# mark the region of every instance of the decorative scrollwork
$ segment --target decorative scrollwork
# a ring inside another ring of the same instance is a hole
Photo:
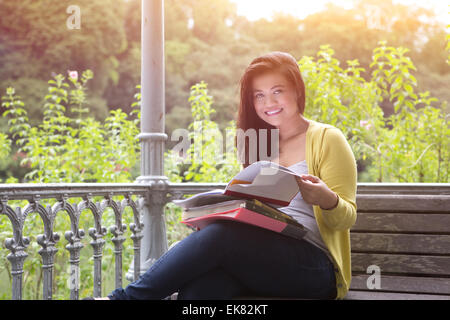
[[[56,244],[61,240],[60,233],[54,231],[55,220],[58,214],[67,214],[70,220],[70,229],[64,232],[63,240],[68,242],[65,247],[69,252],[71,299],[79,299],[80,278],[80,257],[83,246],[81,241],[86,234],[84,230],[80,228],[80,217],[84,209],[88,209],[93,216],[93,227],[87,231],[91,239],[90,244],[93,248],[94,268],[94,296],[99,296],[101,292],[101,269],[102,255],[107,229],[102,222],[103,212],[109,207],[114,211],[114,224],[108,228],[113,236],[114,249],[116,268],[116,287],[122,284],[122,254],[127,226],[123,221],[123,214],[126,207],[131,207],[133,221],[129,227],[133,244],[136,279],[139,273],[141,242],[143,235],[142,211],[145,204],[145,195],[150,193],[147,187],[141,190],[136,200],[132,200],[133,192],[114,193],[110,192],[100,194],[105,198],[101,201],[94,203],[92,193],[76,194],[56,192],[53,197],[46,193],[44,197],[34,193],[30,196],[23,197],[29,202],[24,208],[18,207],[14,210],[8,205],[9,197],[0,195],[0,214],[7,216],[12,226],[13,236],[5,240],[5,248],[10,251],[7,257],[11,265],[13,299],[22,299],[23,266],[28,254],[26,250],[30,243],[30,237],[24,235],[24,226],[30,214],[37,213],[44,226],[43,233],[36,236],[36,242],[41,247],[38,252],[42,258],[43,284],[43,299],[52,299],[52,287],[55,256],[57,252]],[[55,200],[52,206],[43,207],[41,198],[51,198]],[[82,201],[75,203],[69,203],[70,197],[81,197]],[[121,195],[125,196],[121,201],[114,200],[113,196]],[[162,194],[166,191],[158,190]],[[163,188],[159,184],[157,188]]]

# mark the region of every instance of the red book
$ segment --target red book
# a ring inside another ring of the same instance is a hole
[[[295,238],[299,239],[303,238],[306,232],[302,225],[294,223],[290,223],[273,218],[267,215],[256,212],[243,207],[223,212],[207,214],[202,216],[183,220],[181,222],[199,230],[211,223],[220,220],[230,220],[248,224],[263,228]]]

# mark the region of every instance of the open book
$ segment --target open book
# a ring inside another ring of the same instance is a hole
[[[288,206],[291,201],[299,191],[299,187],[297,183],[296,177],[300,177],[295,173],[287,168],[272,162],[266,161],[259,161],[250,165],[233,177],[227,185],[225,190],[219,189],[197,194],[187,199],[172,201],[176,204],[184,208],[194,207],[217,203],[229,200],[246,198],[247,199],[256,199],[277,206]]]

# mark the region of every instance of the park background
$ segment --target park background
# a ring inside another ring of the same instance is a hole
[[[358,182],[450,182],[449,171],[450,160],[448,115],[450,111],[448,83],[450,79],[448,7],[429,6],[432,1],[359,0],[327,4],[318,10],[301,14],[272,11],[269,18],[248,17],[240,14],[235,0],[165,0],[165,131],[170,138],[166,144],[165,175],[173,182],[225,182],[241,169],[231,150],[223,150],[223,159],[217,158],[217,149],[224,147],[217,138],[234,126],[239,97],[239,79],[246,66],[258,55],[274,50],[289,52],[297,59],[306,84],[305,117],[337,126],[347,137],[358,162]],[[141,17],[140,0],[112,0],[40,1],[0,1],[0,97],[0,183],[68,182],[133,182],[139,174],[139,105]],[[181,161],[171,150],[178,141],[170,141],[171,133],[180,128],[191,130],[192,139],[203,146],[201,160]],[[41,285],[40,256],[31,254],[25,265],[25,298],[39,298]],[[169,203],[166,216],[169,244],[185,236],[189,231],[179,224],[179,210]],[[67,252],[62,249],[55,278],[55,298],[65,298]],[[7,251],[0,250],[0,297],[9,298],[9,263],[6,258]],[[81,24],[79,29],[69,29],[67,7],[73,4],[81,8]],[[81,275],[85,280],[82,295],[92,288],[91,263],[86,263]],[[11,236],[11,227],[5,217],[0,217],[0,241]],[[111,245],[105,249],[105,258],[113,260],[112,249]],[[105,272],[105,277],[111,282],[106,291],[112,287],[112,273]],[[38,220],[26,226],[33,233]],[[68,222],[61,220],[59,229],[65,230]],[[129,251],[124,258],[125,265],[132,258]],[[304,11],[299,0],[296,9]],[[37,251],[37,244],[28,250]]]

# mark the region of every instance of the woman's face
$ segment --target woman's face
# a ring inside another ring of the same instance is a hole
[[[294,86],[288,82],[282,74],[278,72],[266,72],[253,78],[252,87],[253,100],[256,112],[259,117],[266,122],[278,128],[282,124],[293,117],[299,114],[297,103],[297,95]]]

